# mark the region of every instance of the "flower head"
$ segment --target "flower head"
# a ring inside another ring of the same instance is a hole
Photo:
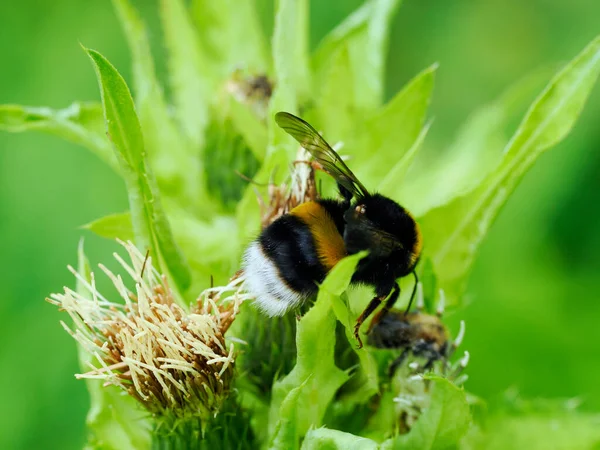
[[[153,267],[151,258],[143,256],[131,242],[121,243],[128,253],[132,263],[125,262],[118,254],[113,255],[136,285],[133,291],[127,287],[121,275],[116,275],[103,265],[98,266],[110,279],[119,293],[115,301],[97,291],[93,272],[88,278],[69,267],[84,288],[77,292],[65,287],[64,293],[51,295],[49,301],[69,313],[74,323],[72,327],[62,323],[64,328],[96,359],[97,365],[91,365],[90,371],[76,376],[80,378],[98,378],[121,388],[137,399],[147,410],[156,415],[181,419],[188,417],[206,418],[218,411],[231,386],[234,358],[233,344],[226,345],[224,335],[235,317],[243,297],[237,293],[235,282],[229,289],[235,291],[225,299],[222,289],[216,294],[209,292],[202,294],[190,313],[176,303],[166,279]]]
[[[259,194],[257,197],[260,205],[261,213],[261,225],[263,229],[269,225],[278,218],[302,203],[317,200],[319,196],[316,185],[315,174],[310,155],[306,150],[300,147],[292,167],[290,178],[278,186],[270,182],[268,189],[268,200],[266,203]]]

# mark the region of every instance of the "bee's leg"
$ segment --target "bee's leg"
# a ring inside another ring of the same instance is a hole
[[[399,297],[400,293],[400,288],[398,284],[399,283],[395,283],[391,293],[388,298],[383,307],[376,315],[373,319],[367,333],[369,333],[373,325],[379,322],[379,320],[389,312]]]
[[[442,356],[438,353],[435,354],[430,356],[425,364],[422,369],[423,371],[424,372],[425,372],[432,369],[434,362],[440,359],[441,357]]]
[[[354,335],[357,340],[359,344],[358,349],[363,347],[362,339],[361,341],[359,334],[360,327],[365,320],[369,317],[387,296],[388,295],[383,296],[378,296],[372,299],[366,308],[358,318],[356,321],[354,329]]]
[[[405,360],[408,355],[409,351],[409,349],[405,349],[391,364],[388,370],[388,374],[390,378],[392,378],[397,369],[400,367]]]

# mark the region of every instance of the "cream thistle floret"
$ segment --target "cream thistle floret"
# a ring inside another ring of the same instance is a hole
[[[118,254],[113,255],[136,285],[134,291],[129,289],[121,276],[115,274],[100,263],[99,268],[110,278],[118,293],[116,300],[99,292],[96,287],[94,273],[89,273],[89,280],[69,266],[81,287],[76,291],[65,287],[63,294],[52,294],[48,300],[68,313],[74,322],[71,327],[62,322],[63,326],[95,360],[88,371],[76,377],[105,380],[105,385],[116,385],[137,399],[148,411],[158,416],[179,419],[197,417],[203,420],[217,413],[229,391],[233,374],[234,344],[226,345],[224,335],[237,314],[239,306],[245,299],[239,288],[243,280],[235,279],[228,286],[204,291],[189,312],[176,303],[166,278],[153,267],[151,258],[145,258],[131,242],[120,242],[128,252],[132,264],[124,261]]]

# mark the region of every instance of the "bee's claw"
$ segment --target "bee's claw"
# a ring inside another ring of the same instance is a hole
[[[358,346],[357,349],[361,349],[363,346],[363,345],[362,341],[359,335],[359,326],[355,326],[354,333],[354,335],[358,342]]]

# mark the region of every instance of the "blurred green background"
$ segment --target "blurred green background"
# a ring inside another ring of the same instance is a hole
[[[599,276],[600,272],[600,148],[600,91],[597,86],[571,137],[540,159],[524,180],[499,217],[483,247],[469,286],[469,305],[449,318],[453,324],[463,317],[468,324],[464,348],[472,352],[467,389],[489,400],[513,385],[526,397],[582,397],[585,410],[600,411],[600,326]],[[0,306],[0,424],[0,449],[41,448],[74,449],[83,446],[87,397],[84,384],[72,376],[78,370],[74,342],[58,325],[62,316],[42,299],[73,281],[64,266],[75,263],[77,241],[84,234],[91,261],[106,261],[112,247],[77,227],[95,218],[127,209],[125,189],[120,179],[86,150],[49,136],[29,134],[17,135],[0,135],[0,280],[3,291]],[[599,32],[600,3],[593,0],[495,0],[483,1],[407,0],[394,20],[388,63],[388,95],[394,93],[416,73],[437,60],[441,63],[431,111],[436,120],[427,142],[432,151],[441,151],[451,142],[459,125],[477,108],[493,100],[511,84],[540,66],[554,68],[575,55]],[[79,42],[101,51],[129,80],[130,72],[128,49],[109,2],[8,0],[0,3],[0,102],[65,107],[73,101],[100,99],[91,65],[79,46]],[[333,0],[311,4],[311,42],[314,47],[323,35],[362,2],[355,0]],[[155,1],[136,1],[137,5],[152,28],[159,74],[165,73]],[[272,2],[259,0],[267,33],[272,29]]]

